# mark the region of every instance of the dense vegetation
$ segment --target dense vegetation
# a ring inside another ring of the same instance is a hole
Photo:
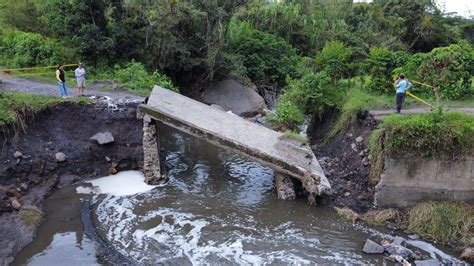
[[[71,0],[3,0],[0,4],[0,59],[3,66],[20,67],[84,61],[92,78],[115,79],[138,94],[145,94],[156,83],[189,95],[196,95],[212,81],[227,78],[234,78],[248,85],[253,83],[271,106],[276,103],[278,110],[271,120],[293,130],[303,122],[305,117],[341,111],[345,114],[343,121],[349,120],[360,106],[361,100],[354,100],[354,95],[364,98],[384,97],[393,93],[393,80],[396,74],[403,72],[411,79],[427,83],[439,88],[441,97],[448,99],[468,99],[473,97],[472,78],[474,71],[474,23],[472,19],[444,15],[432,0],[376,0],[371,3],[354,3],[350,0],[339,1],[325,0],[313,1],[213,0],[130,1],[122,0],[101,0],[93,1]],[[433,98],[430,88],[417,86],[414,91]],[[340,121],[337,131],[345,127]]]

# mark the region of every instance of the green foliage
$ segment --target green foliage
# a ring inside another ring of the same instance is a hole
[[[0,40],[0,55],[6,64],[17,67],[26,67],[39,65],[44,66],[55,65],[59,63],[63,63],[68,60],[72,61],[69,50],[63,47],[61,43],[52,39],[44,37],[40,34],[17,31],[4,31]]]
[[[351,56],[352,52],[350,48],[345,47],[343,43],[336,41],[327,42],[323,49],[321,53],[316,56],[316,62],[319,68],[327,72],[331,78],[332,82],[334,83],[343,77],[347,76],[349,68],[349,60]]]
[[[248,23],[233,20],[229,25],[228,32],[228,50],[239,55],[243,58],[243,63],[246,69],[247,76],[253,81],[257,83],[272,84],[276,83],[281,86],[284,85],[286,76],[293,77],[296,73],[300,58],[297,55],[295,49],[284,40],[267,33],[256,30]]]
[[[428,202],[418,204],[410,210],[408,220],[408,229],[413,232],[427,237],[443,243],[460,240],[465,245],[470,245],[474,236],[474,209],[472,205],[454,202]]]
[[[405,53],[401,52],[395,52],[397,53],[390,52],[387,48],[381,47],[379,48],[372,48],[370,51],[370,55],[366,62],[367,75],[368,73],[371,77],[371,80],[368,86],[369,90],[376,93],[393,93],[394,89],[392,71],[401,66],[405,63],[408,57]]]
[[[284,125],[291,129],[295,129],[304,122],[304,116],[300,109],[291,101],[287,100],[279,100],[275,114],[276,115],[270,115],[269,120],[272,124],[277,125]]]
[[[372,140],[373,145],[371,145],[372,151],[376,145],[381,147],[387,155],[398,157],[405,157],[409,156],[435,158],[457,159],[465,156],[474,154],[474,117],[466,114],[453,112],[445,113],[438,111],[424,114],[402,116],[398,115],[389,116],[384,119],[377,132],[377,137]],[[375,160],[380,153],[373,156]]]
[[[417,74],[422,81],[440,88],[441,96],[448,99],[460,99],[474,96],[471,90],[471,78],[474,73],[474,50],[470,44],[466,43],[462,43],[458,44],[454,44],[447,47],[436,48],[425,56],[425,60],[417,70]]]
[[[280,122],[288,126],[293,127],[302,123],[304,119],[294,119],[291,115],[296,113],[296,109],[306,115],[321,115],[326,111],[338,108],[341,103],[344,96],[344,91],[345,87],[343,83],[332,84],[330,76],[326,72],[322,71],[323,72],[306,74],[300,79],[288,79],[288,86],[281,97],[278,105],[277,106],[276,119]],[[288,112],[289,108],[292,112]]]
[[[346,96],[342,105],[339,116],[335,124],[329,133],[325,138],[324,142],[326,143],[333,138],[338,134],[346,131],[349,125],[356,121],[357,115],[361,111],[370,109],[371,108],[384,108],[393,106],[393,98],[385,95],[374,95],[370,94],[365,90],[363,88],[363,81],[357,81],[356,79],[351,82],[355,85],[346,93]]]
[[[122,86],[131,91],[144,96],[148,95],[152,89],[155,84],[163,88],[165,88],[177,92],[179,92],[178,88],[176,87],[168,77],[156,71],[151,74],[148,73],[145,68],[141,63],[135,62],[130,62],[127,66],[123,68],[116,66],[116,70],[114,76],[121,84]]]

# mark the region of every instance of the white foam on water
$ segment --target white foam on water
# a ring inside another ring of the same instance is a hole
[[[364,264],[364,260],[359,256],[349,251],[331,252],[326,256],[322,257],[315,254],[302,254],[297,246],[302,245],[321,251],[319,239],[306,236],[302,230],[293,227],[290,221],[274,228],[257,228],[257,222],[249,217],[235,218],[231,224],[214,216],[209,216],[204,218],[172,208],[161,208],[157,210],[150,210],[143,214],[139,214],[133,211],[141,204],[148,204],[131,197],[116,197],[109,194],[98,206],[97,211],[99,224],[105,232],[106,237],[120,253],[129,256],[141,264],[150,264],[169,263],[180,259],[184,259],[194,265],[208,264],[219,257],[221,263],[227,263],[260,265],[276,263],[281,264],[311,264],[322,259],[332,263],[342,263],[346,262]],[[224,227],[231,226],[237,228],[227,235],[224,240],[203,240],[201,235],[210,233],[206,230],[220,230],[215,228],[216,224]],[[258,247],[275,244],[275,249],[252,249],[252,247]]]
[[[76,188],[76,193],[89,194],[109,194],[117,196],[124,196],[133,195],[139,193],[143,193],[151,190],[156,187],[145,183],[145,178],[142,172],[138,171],[123,171],[113,175],[107,176],[84,182],[93,184],[93,189],[86,187],[81,186]]]

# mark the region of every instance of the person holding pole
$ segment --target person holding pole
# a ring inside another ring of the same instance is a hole
[[[412,87],[412,83],[405,79],[405,78],[404,74],[400,74],[398,79],[395,81],[396,93],[396,107],[397,113],[400,113],[402,106],[404,98],[406,91],[407,91]]]
[[[82,96],[84,95],[85,85],[85,78],[86,72],[84,68],[82,63],[79,63],[78,66],[75,71],[75,75],[77,80],[78,92],[78,96]]]
[[[56,74],[56,78],[58,81],[58,87],[60,92],[60,96],[64,98],[69,97],[67,88],[66,86],[65,73],[63,64],[59,64],[57,67]]]

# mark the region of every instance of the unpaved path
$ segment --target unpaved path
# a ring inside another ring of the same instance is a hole
[[[25,92],[34,94],[53,95],[58,95],[58,90],[57,86],[41,82],[16,77],[12,77],[2,73],[0,73],[0,79],[2,82],[0,85],[0,92],[5,91]],[[85,94],[89,96],[89,95],[100,96],[105,96],[109,97],[113,100],[118,100],[143,101],[144,97],[139,96],[135,95],[123,90],[101,90],[101,88],[109,85],[105,83],[101,83],[99,84],[94,84],[91,86],[86,86]],[[77,93],[76,83],[67,83],[69,94],[76,97]]]
[[[380,120],[384,118],[386,116],[396,113],[394,109],[372,109],[374,110],[369,110],[369,112],[376,120]],[[412,108],[402,109],[401,114],[414,114],[425,113],[430,111],[430,107],[416,107]],[[447,107],[447,110],[450,111],[463,112],[472,115],[474,115],[474,107]]]

